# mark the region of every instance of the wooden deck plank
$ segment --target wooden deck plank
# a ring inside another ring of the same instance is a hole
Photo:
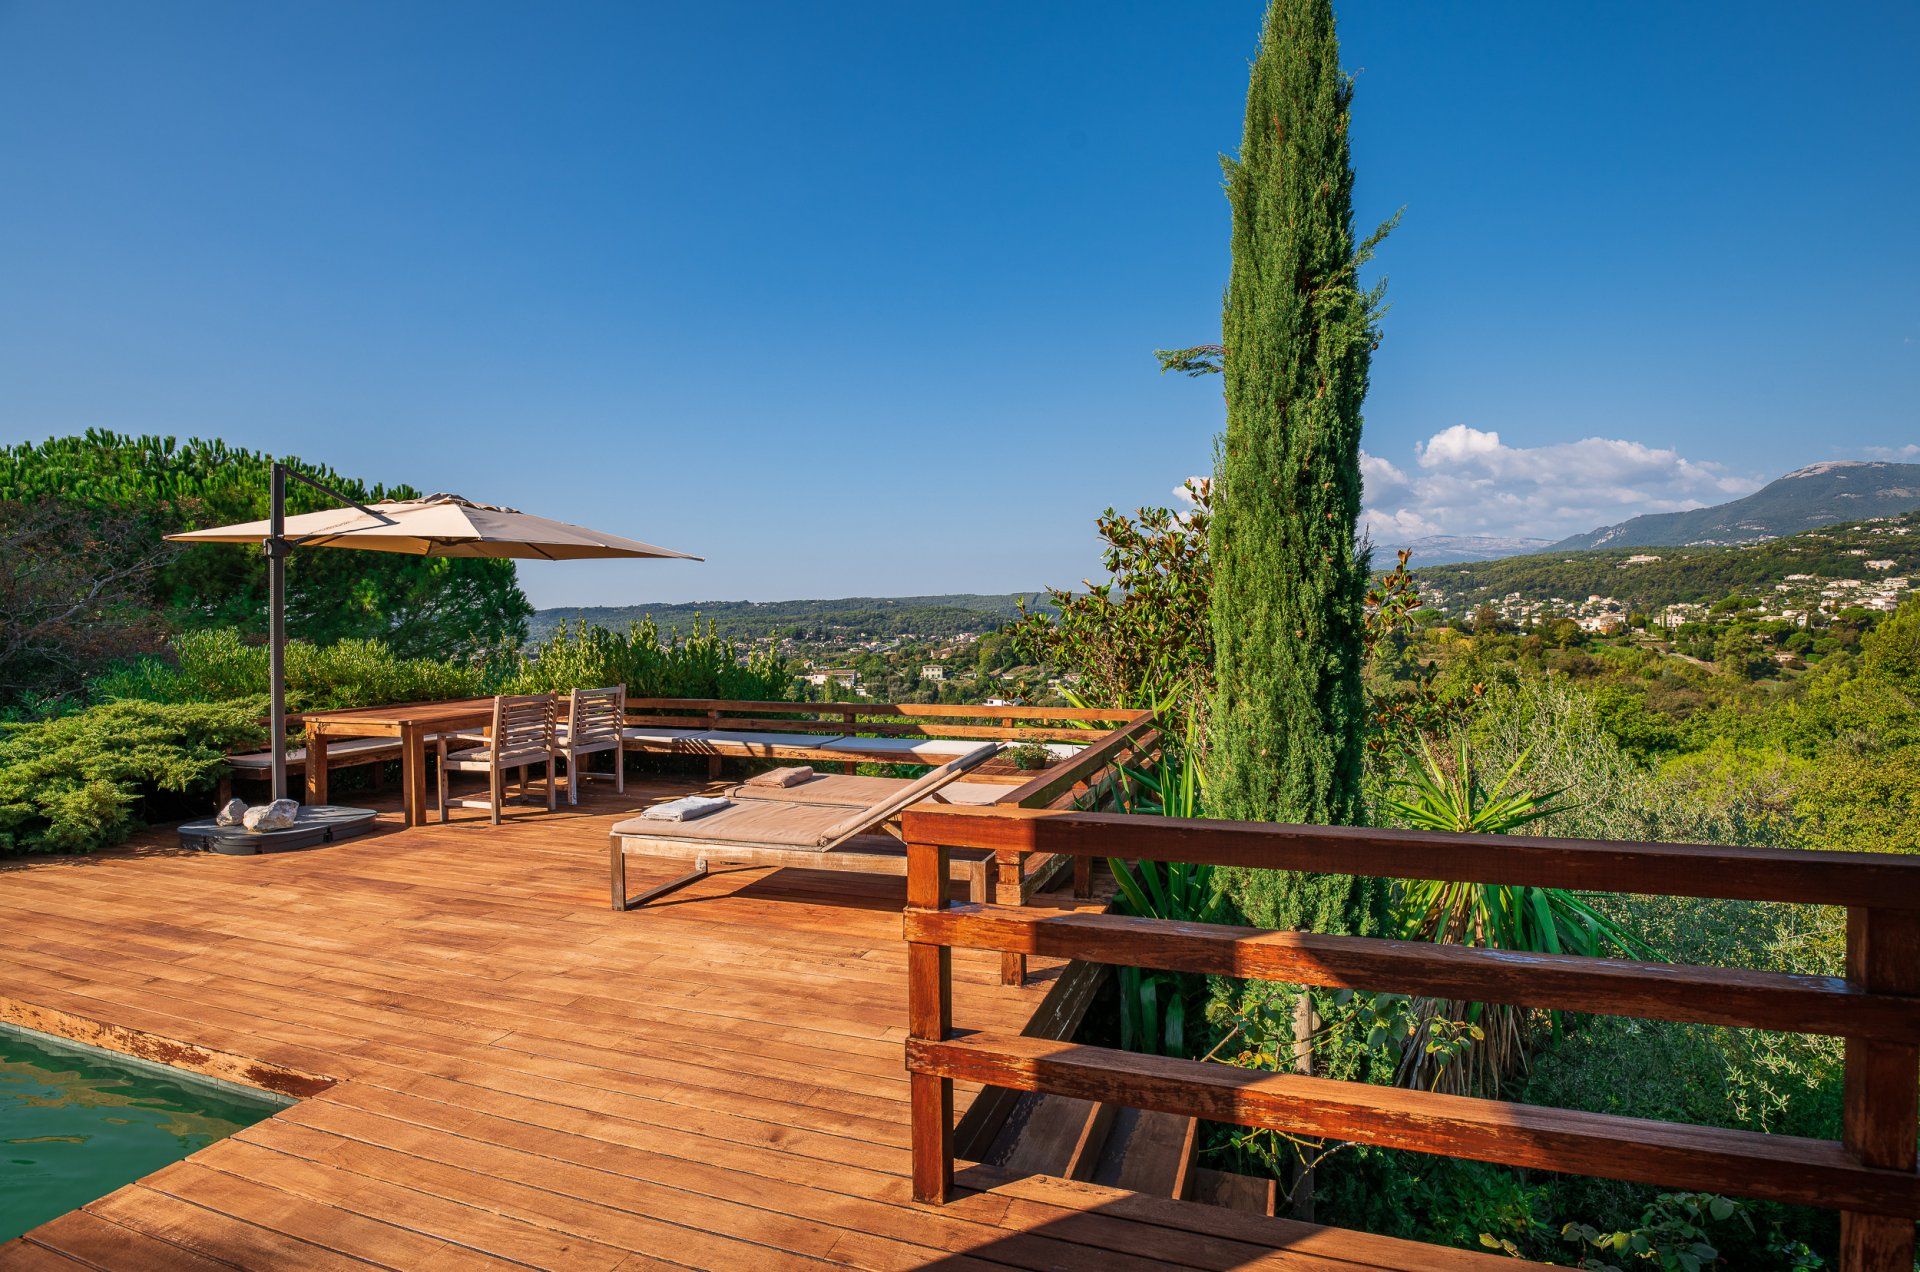
[[[31,1242],[48,1248],[85,1266],[102,1267],[146,1266],[167,1268],[172,1272],[229,1272],[236,1265],[218,1260],[124,1226],[84,1209],[60,1216],[36,1229]],[[0,1252],[0,1262],[13,1267],[10,1257]]]
[[[605,829],[649,801],[686,792],[685,784],[634,781],[623,798],[597,786],[557,814],[512,805],[498,829],[479,819],[382,833],[308,852],[251,858],[177,854],[156,833],[141,849],[92,858],[0,864],[0,1020],[200,1050],[224,1065],[320,1076],[334,1083],[281,1113],[0,1249],[0,1267],[354,1268],[780,1266],[1123,1269],[1358,1266],[1325,1237],[1305,1248],[1302,1226],[1208,1210],[1196,1217],[1140,1209],[1110,1190],[1062,1193],[1032,1180],[963,1181],[955,1199],[938,1209],[912,1203],[907,1146],[902,880],[795,870],[725,870],[644,911],[619,915],[604,908]],[[1059,965],[1037,960],[1032,984],[1003,988],[995,955],[962,951],[956,958],[956,1008],[971,1023],[1017,1033],[1038,1007]],[[634,887],[671,870],[633,862]]]

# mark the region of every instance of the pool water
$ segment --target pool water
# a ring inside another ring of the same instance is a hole
[[[0,1241],[8,1240],[39,1224],[100,1197],[278,1111],[289,1102],[115,1056],[109,1052],[0,1027]]]

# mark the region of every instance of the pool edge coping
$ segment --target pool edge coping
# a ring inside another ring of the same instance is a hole
[[[338,1080],[124,1026],[110,1024],[74,1013],[48,1007],[0,994],[0,1026],[106,1052],[157,1067],[239,1088],[248,1094],[269,1096],[285,1102],[287,1106],[330,1089]]]

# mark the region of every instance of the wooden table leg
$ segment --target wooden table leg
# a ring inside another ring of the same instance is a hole
[[[419,730],[410,726],[403,726],[401,737],[402,743],[402,769],[405,824],[411,828],[427,824],[427,788],[425,768],[425,737]]]
[[[305,804],[310,807],[327,804],[329,799],[328,740],[324,732],[310,731],[306,747],[305,782]]]

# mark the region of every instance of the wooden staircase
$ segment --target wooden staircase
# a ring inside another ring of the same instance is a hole
[[[1025,1094],[1016,1103],[983,1160],[1011,1171],[1080,1180],[1144,1194],[1203,1203],[1248,1213],[1274,1215],[1277,1202],[1277,1185],[1272,1181],[1198,1166],[1199,1128],[1198,1119],[1051,1094]]]

